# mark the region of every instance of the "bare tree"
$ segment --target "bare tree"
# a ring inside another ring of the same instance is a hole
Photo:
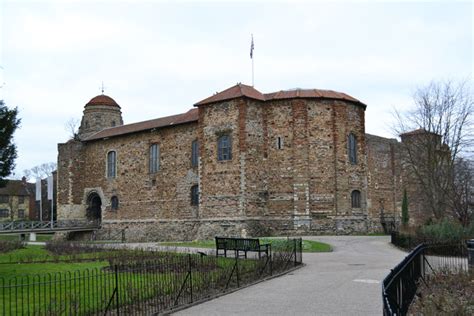
[[[77,139],[78,137],[78,133],[80,124],[80,120],[76,118],[70,118],[65,124],[65,128],[69,135],[70,139]]]
[[[427,86],[419,89],[414,93],[414,110],[402,113],[396,112],[397,121],[395,129],[402,138],[404,153],[405,167],[409,170],[410,180],[420,188],[419,193],[422,197],[427,208],[431,211],[435,218],[440,218],[446,215],[446,211],[452,211],[452,216],[460,212],[456,209],[460,203],[454,203],[455,177],[455,165],[459,158],[471,154],[473,142],[473,134],[472,117],[474,106],[471,87],[468,82],[455,83],[449,82],[433,82]]]
[[[50,162],[48,163],[44,163],[40,165],[32,167],[31,169],[27,169],[23,171],[23,175],[25,176],[27,180],[39,178],[43,179],[47,177],[52,174],[52,172],[56,170],[58,165],[54,162]]]
[[[462,224],[464,226],[468,226],[473,217],[474,211],[474,161],[460,158],[455,161],[454,167],[453,188],[449,195],[449,201],[453,210],[454,210],[456,216]]]

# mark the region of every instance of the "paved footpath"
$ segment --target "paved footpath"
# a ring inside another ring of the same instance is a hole
[[[332,253],[303,253],[303,260],[306,266],[288,274],[268,281],[263,282],[176,313],[174,315],[348,315],[382,315],[381,288],[381,282],[391,269],[405,257],[406,253],[395,248],[389,244],[389,237],[383,236],[370,237],[366,236],[317,236],[303,238],[330,243],[334,249]]]

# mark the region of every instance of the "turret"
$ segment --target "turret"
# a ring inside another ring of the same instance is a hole
[[[120,106],[110,97],[103,94],[93,98],[85,105],[78,135],[81,140],[85,139],[97,132],[107,128],[123,125],[123,121],[121,113]]]

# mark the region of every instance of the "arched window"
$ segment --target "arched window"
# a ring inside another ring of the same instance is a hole
[[[159,161],[160,163],[159,154],[160,154],[159,145],[157,144],[152,144],[149,149],[149,169],[150,173],[156,173],[159,169],[160,168]]]
[[[114,151],[109,151],[107,155],[107,177],[110,178],[115,178],[116,176],[116,152]]]
[[[112,196],[111,201],[111,210],[114,211],[118,210],[119,206],[119,200],[117,196]]]
[[[116,126],[116,123],[114,119],[111,123],[111,126],[114,127]]]
[[[356,136],[352,133],[350,133],[348,137],[348,152],[349,160],[351,164],[356,164],[357,162],[357,143]]]
[[[198,205],[199,203],[199,190],[198,185],[193,185],[191,188],[191,205]]]
[[[192,143],[192,154],[191,159],[192,167],[196,167],[198,165],[199,151],[199,147],[198,140],[194,140]]]
[[[232,148],[231,139],[230,135],[223,135],[218,138],[218,159],[219,161],[230,160],[232,159]]]
[[[356,190],[353,190],[351,194],[351,204],[352,208],[360,208],[361,206],[361,195],[360,191]]]

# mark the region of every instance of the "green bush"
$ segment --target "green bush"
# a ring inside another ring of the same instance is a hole
[[[465,239],[474,238],[474,223],[467,227],[463,227],[460,223],[449,219],[444,219],[443,221],[421,227],[418,234],[425,239],[432,240],[436,242],[456,242]]]

